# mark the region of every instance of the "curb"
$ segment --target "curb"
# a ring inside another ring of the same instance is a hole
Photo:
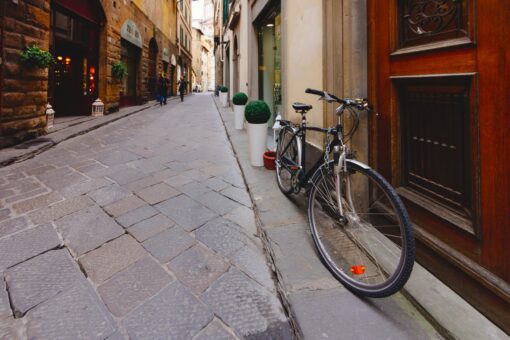
[[[262,227],[262,223],[259,216],[258,208],[245,176],[245,173],[239,159],[236,149],[235,149],[229,132],[221,115],[219,106],[213,95],[212,99],[218,112],[227,137],[229,141],[237,163],[244,181],[246,189],[252,202],[256,225],[260,238],[262,241],[264,251],[268,260],[271,265],[272,272],[278,297],[281,303],[285,313],[289,321],[289,324],[295,338],[300,340],[303,339],[297,320],[294,319],[290,302],[284,289],[282,284],[281,275],[277,268],[274,254],[267,235],[265,231]]]

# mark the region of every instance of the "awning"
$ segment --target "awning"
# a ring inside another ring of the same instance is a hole
[[[53,0],[56,4],[76,14],[93,23],[97,24],[101,24],[103,20],[103,10],[101,4],[96,0],[86,0],[88,1],[80,0]]]

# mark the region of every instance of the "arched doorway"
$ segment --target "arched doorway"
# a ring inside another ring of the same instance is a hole
[[[149,46],[148,70],[148,84],[149,98],[154,99],[156,95],[157,85],[157,58],[159,50],[156,40],[153,37],[150,41]]]
[[[238,43],[237,34],[234,38],[234,44],[233,65],[233,90],[232,94],[239,92],[239,61],[238,63],[239,53]]]
[[[53,0],[51,4],[51,21],[50,50],[56,58],[56,65],[50,69],[49,76],[48,98],[55,110],[57,116],[82,115],[90,115],[93,101],[98,98],[99,60],[99,36],[101,24],[105,21],[105,17],[102,6],[98,0],[87,1],[79,4],[75,1],[69,0]]]

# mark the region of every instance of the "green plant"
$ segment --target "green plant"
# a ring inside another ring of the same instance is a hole
[[[239,92],[234,95],[232,100],[234,105],[246,105],[246,104],[248,101],[248,97],[245,93],[241,92]]]
[[[122,62],[117,62],[112,64],[112,76],[116,79],[120,81],[122,80],[128,75],[127,68],[126,64]]]
[[[245,118],[248,123],[255,124],[262,124],[267,123],[271,116],[271,112],[269,106],[264,101],[258,100],[256,101],[252,101],[246,106],[245,111]]]
[[[221,87],[220,85],[220,92],[224,93],[228,92],[228,87],[222,85]]]
[[[55,61],[54,57],[47,51],[42,50],[37,46],[33,45],[33,46],[26,48],[26,50],[22,52],[20,60],[24,65],[31,67],[35,67],[43,69],[47,68],[53,65]]]

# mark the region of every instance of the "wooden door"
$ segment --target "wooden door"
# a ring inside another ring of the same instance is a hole
[[[510,8],[510,2],[505,0],[371,0],[369,4],[369,92],[377,113],[372,120],[371,160],[374,166],[397,187],[406,204],[417,230],[418,247],[418,260],[502,327],[510,332],[510,260],[510,176],[510,140],[508,132],[510,117],[505,111],[509,104],[510,29],[506,21]]]

